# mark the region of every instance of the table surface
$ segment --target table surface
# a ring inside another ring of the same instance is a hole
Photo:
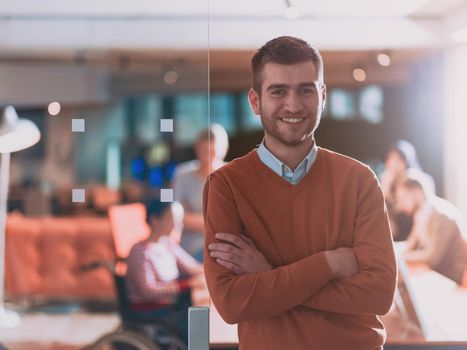
[[[419,315],[425,326],[425,337],[427,341],[467,341],[467,289],[459,286],[454,282],[434,271],[422,266],[409,266],[409,270],[412,290],[414,297],[413,301],[416,305],[419,311]]]

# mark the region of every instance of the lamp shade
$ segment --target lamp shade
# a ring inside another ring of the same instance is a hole
[[[20,151],[30,147],[37,143],[41,137],[40,132],[36,125],[32,121],[25,119],[20,119],[18,116],[14,107],[10,105],[3,108],[0,117],[0,153],[10,153]]]

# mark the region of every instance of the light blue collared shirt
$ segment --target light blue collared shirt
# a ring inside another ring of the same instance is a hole
[[[266,147],[263,140],[257,150],[258,155],[261,161],[278,175],[290,183],[294,185],[300,182],[307,173],[316,160],[317,154],[317,147],[315,141],[310,151],[294,171],[291,169],[271,153]]]

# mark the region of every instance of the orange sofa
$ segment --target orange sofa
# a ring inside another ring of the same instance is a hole
[[[19,214],[10,214],[7,219],[6,236],[5,277],[5,287],[6,297],[11,300],[40,298],[45,299],[87,300],[92,299],[110,300],[115,298],[113,283],[110,273],[103,269],[82,273],[79,266],[95,260],[114,260],[114,249],[108,217],[102,217],[82,216],[61,218],[55,217],[26,217]]]

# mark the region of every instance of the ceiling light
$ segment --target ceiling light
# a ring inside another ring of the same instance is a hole
[[[61,110],[61,106],[60,103],[55,101],[56,102],[51,102],[48,106],[48,113],[53,116],[55,116],[59,114]]]
[[[390,65],[391,63],[391,58],[388,54],[384,53],[379,53],[377,56],[377,60],[380,65],[386,67]]]
[[[299,13],[297,8],[291,5],[290,0],[285,0],[286,8],[284,12],[285,19],[286,18],[291,20],[296,19],[299,17]]]
[[[380,65],[386,67],[390,65],[391,63],[391,59],[389,55],[385,53],[379,53],[377,56],[377,60]]]
[[[353,77],[356,81],[361,82],[365,81],[366,77],[366,73],[364,69],[360,68],[355,68],[353,71]]]
[[[176,83],[178,79],[178,75],[174,70],[170,70],[165,73],[163,78],[165,83],[169,85],[172,85]]]

